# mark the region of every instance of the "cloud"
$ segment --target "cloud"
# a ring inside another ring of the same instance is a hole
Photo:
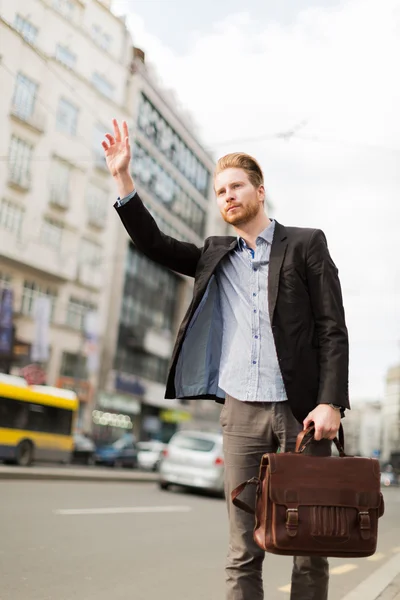
[[[385,372],[389,365],[399,361],[400,319],[400,237],[398,231],[400,223],[400,115],[400,80],[397,76],[397,64],[400,53],[400,0],[348,0],[333,8],[312,8],[302,11],[292,24],[254,21],[247,12],[229,15],[206,31],[193,31],[189,51],[181,55],[166,47],[137,15],[131,14],[128,21],[136,45],[142,47],[165,85],[177,90],[183,107],[190,110],[199,125],[204,143],[217,156],[233,150],[242,150],[255,154],[264,167],[267,187],[274,206],[274,216],[285,224],[319,227],[325,231],[333,257],[340,271],[351,342],[351,389],[354,396],[382,395]],[[292,139],[268,138],[303,122]],[[244,140],[240,143],[223,143],[230,140]],[[248,141],[265,135],[265,140]]]

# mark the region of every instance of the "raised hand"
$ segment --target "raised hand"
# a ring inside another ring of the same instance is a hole
[[[106,162],[111,174],[115,177],[129,172],[129,166],[131,158],[131,153],[129,139],[129,135],[127,123],[123,120],[122,127],[122,136],[117,120],[113,119],[114,136],[108,133],[105,136],[109,142],[103,141],[102,144],[105,154]]]

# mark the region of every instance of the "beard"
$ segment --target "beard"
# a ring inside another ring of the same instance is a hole
[[[221,213],[224,221],[235,227],[240,226],[246,225],[256,217],[262,208],[262,206],[257,200],[245,206],[239,204],[238,207],[235,211]]]

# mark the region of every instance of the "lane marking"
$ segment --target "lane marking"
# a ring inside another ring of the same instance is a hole
[[[349,563],[341,565],[340,565],[334,568],[330,569],[330,574],[335,575],[339,575],[347,573],[352,571],[358,568],[358,565]]]
[[[382,560],[385,556],[385,554],[383,553],[375,553],[375,554],[371,556],[366,558],[367,561],[373,562]]]
[[[395,554],[392,558],[379,568],[374,571],[371,575],[344,597],[341,600],[375,600],[400,572],[400,554]]]
[[[117,514],[140,513],[177,513],[188,512],[192,510],[192,508],[188,506],[145,506],[141,507],[121,507],[99,508],[77,509],[57,509],[53,510],[54,513],[60,515],[96,515]]]
[[[278,591],[288,593],[290,593],[291,589],[291,584],[288,584],[288,585],[280,587],[279,589],[278,587]]]

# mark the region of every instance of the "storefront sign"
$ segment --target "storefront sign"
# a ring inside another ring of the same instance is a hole
[[[91,398],[91,384],[86,380],[82,380],[63,376],[58,378],[56,385],[57,387],[74,391],[77,395],[80,402],[89,402]]]
[[[98,394],[98,407],[103,410],[114,411],[129,414],[139,414],[141,411],[141,406],[139,401],[133,398],[121,395],[103,392]]]
[[[139,396],[144,396],[146,389],[138,380],[135,376],[133,376],[123,373],[117,373],[115,381],[115,389],[134,395]]]
[[[13,291],[8,288],[4,289],[0,289],[0,354],[8,355],[12,352],[13,338]]]
[[[160,411],[160,418],[163,422],[172,423],[176,423],[185,422],[191,420],[192,418],[191,414],[187,412],[171,409],[167,410]]]

